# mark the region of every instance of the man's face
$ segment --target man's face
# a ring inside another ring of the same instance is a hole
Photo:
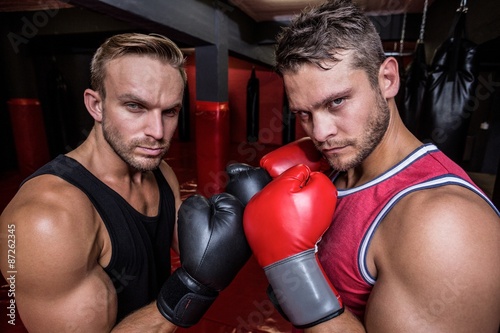
[[[178,70],[169,65],[147,56],[129,55],[110,61],[107,67],[105,82],[106,96],[103,102],[103,117],[102,121],[103,135],[110,146],[121,159],[134,169],[141,171],[151,170],[157,168],[168,149],[178,121],[178,115],[181,109],[184,85],[181,75]]]
[[[349,63],[349,56],[347,52],[340,62],[334,64],[330,70],[324,70],[312,64],[302,65],[296,73],[285,73],[283,77],[289,101],[291,111],[295,113],[305,131],[335,170],[345,171],[359,165],[375,148],[381,140],[387,129],[389,122],[389,108],[379,89],[374,90],[370,84],[366,73],[359,69],[352,69]]]

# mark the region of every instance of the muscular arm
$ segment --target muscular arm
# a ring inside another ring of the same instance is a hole
[[[96,212],[84,194],[54,176],[41,176],[26,183],[1,215],[0,222],[0,231],[4,236],[14,224],[16,239],[16,271],[15,275],[16,289],[15,299],[18,313],[29,332],[110,332],[115,324],[117,304],[116,292],[112,282],[99,263],[103,245],[99,230],[102,225],[95,216]],[[148,306],[127,318],[112,331],[125,332],[131,328],[125,324],[133,319],[136,330],[152,332],[173,332],[176,328],[161,316],[155,306]],[[2,257],[1,266],[3,275],[7,278],[9,269],[6,260]],[[2,253],[6,253],[7,242],[2,241]]]
[[[498,333],[500,316],[500,220],[483,200],[468,190],[455,186],[414,193],[402,200],[384,220],[372,241],[377,275],[377,281],[370,296],[365,317],[365,327],[367,332],[485,332]],[[349,312],[310,329],[305,332],[364,332],[359,322]]]
[[[377,264],[379,275],[368,305],[366,317],[366,326],[376,332],[391,332],[400,331],[423,332],[498,332],[500,317],[500,228],[500,220],[490,207],[478,196],[466,189],[454,185],[416,193],[401,202],[389,218],[387,227],[391,231],[381,235],[388,237],[382,243],[387,245],[382,250]],[[400,228],[390,228],[398,223]]]
[[[347,333],[345,332],[354,333],[362,333],[366,332],[365,328],[359,320],[347,309],[345,309],[343,314],[329,321],[320,324],[310,328],[304,330],[305,333]]]
[[[98,263],[99,252],[98,224],[94,222],[94,212],[88,201],[82,198],[83,194],[67,185],[53,176],[42,176],[25,184],[5,210],[1,217],[1,232],[5,233],[9,225],[15,225],[16,239],[16,305],[24,324],[30,332],[71,331],[85,330],[99,332],[109,331],[113,325],[116,314],[116,298],[113,285]],[[2,271],[5,277],[7,270],[4,260],[2,260]]]
[[[112,331],[112,333],[130,333],[141,332],[170,333],[174,332],[177,327],[165,319],[158,311],[156,302],[142,308],[131,314],[122,320]]]

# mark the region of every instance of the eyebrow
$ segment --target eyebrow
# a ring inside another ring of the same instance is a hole
[[[122,102],[131,101],[133,101],[142,105],[146,107],[146,108],[149,107],[149,103],[145,100],[142,98],[130,93],[125,93],[125,94],[118,96],[118,100]],[[172,105],[164,109],[164,110],[168,110],[176,108],[182,108],[182,103],[176,103]]]
[[[130,101],[130,100],[146,106],[148,105],[148,102],[142,98],[136,95],[129,93],[125,93],[127,94],[120,95],[117,97],[121,102]]]
[[[316,109],[331,102],[335,100],[346,96],[351,94],[352,90],[352,88],[347,88],[343,90],[333,93],[322,100],[314,104],[313,105],[313,109]]]
[[[319,108],[339,98],[345,97],[351,94],[351,93],[353,89],[350,87],[343,90],[336,92],[333,93],[312,105],[312,109],[314,110]],[[290,110],[293,112],[301,111],[303,110],[292,108],[291,106]]]

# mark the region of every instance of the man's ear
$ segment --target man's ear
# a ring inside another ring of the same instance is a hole
[[[379,82],[381,91],[383,96],[387,99],[392,98],[396,96],[399,90],[400,84],[399,70],[399,66],[397,61],[394,57],[389,57],[381,64],[379,71]]]
[[[102,121],[102,117],[103,101],[101,98],[100,94],[96,91],[90,89],[86,89],[84,92],[84,102],[87,109],[91,116],[93,117],[95,121],[100,122]]]

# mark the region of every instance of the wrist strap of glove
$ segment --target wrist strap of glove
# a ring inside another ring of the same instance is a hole
[[[268,285],[268,289],[267,287],[266,292],[271,302],[280,315],[287,321],[290,322],[290,320],[281,307],[281,306],[278,301],[277,297],[271,285]],[[323,322],[336,317],[344,312],[344,308],[341,309],[331,314],[321,318],[318,320],[310,323],[306,325],[293,325],[299,329],[303,329],[311,327],[319,324]]]
[[[161,314],[172,323],[180,327],[187,328],[197,323],[203,316],[215,300],[219,293],[216,291],[201,284],[194,279],[181,267],[180,267],[169,277],[162,287],[157,299],[157,306]]]
[[[280,305],[277,310],[284,313],[284,317],[292,323],[296,328],[308,328],[333,318],[343,313],[344,308],[340,297],[325,275],[316,257],[314,249],[310,249],[293,256],[263,268],[273,291],[271,301]]]

